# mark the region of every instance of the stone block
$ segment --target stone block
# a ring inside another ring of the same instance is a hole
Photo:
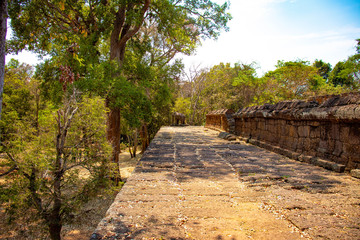
[[[317,127],[321,125],[322,124],[318,121],[310,121],[308,125],[313,127]]]
[[[319,146],[317,150],[317,151],[321,153],[326,153],[327,151],[327,141],[322,140],[319,142]]]
[[[278,145],[282,148],[286,146],[286,141],[284,137],[282,136],[281,136],[278,142]]]
[[[229,135],[231,135],[229,133],[225,132],[220,132],[218,136],[220,138],[224,139]]]
[[[309,137],[310,135],[310,126],[299,126],[298,129],[298,135],[301,137]]]
[[[309,141],[311,141],[310,151],[314,151],[316,152],[318,148],[320,140],[320,138],[313,138]]]
[[[350,143],[355,144],[360,145],[360,124],[355,124],[351,126],[349,132],[349,142],[352,142]]]
[[[343,152],[347,154],[348,156],[352,156],[356,157],[360,156],[360,145],[348,144],[343,144]]]
[[[302,154],[295,152],[291,151],[291,158],[295,160],[298,160],[300,155]]]
[[[236,136],[232,134],[230,135],[226,138],[228,141],[233,141],[237,140]]]
[[[335,142],[334,150],[332,154],[338,157],[340,157],[340,154],[341,156],[343,150],[343,146],[342,142],[338,141]]]
[[[281,135],[284,136],[288,136],[289,134],[289,126],[285,124],[283,126],[282,124],[281,131]]]
[[[350,171],[350,175],[353,177],[358,178],[360,179],[360,169],[353,169]]]
[[[302,162],[311,163],[313,156],[303,155],[299,155],[298,158],[298,160]]]
[[[317,166],[323,167],[323,168],[337,172],[342,173],[340,172],[344,172],[345,168],[345,165],[340,164],[329,161],[323,159],[317,158],[313,158],[311,161],[311,163]]]
[[[321,125],[320,128],[320,138],[323,140],[327,140],[328,136],[328,134],[329,130],[327,125]]]
[[[279,124],[275,124],[274,127],[274,134],[276,135],[280,135],[281,131],[281,126]]]
[[[330,139],[339,140],[340,138],[340,127],[338,123],[333,123],[331,126],[331,132],[330,130],[328,134],[330,135],[328,136]]]
[[[296,151],[298,142],[298,138],[293,138],[291,148],[292,151]]]
[[[311,149],[311,139],[309,138],[304,138],[304,150],[306,151],[310,151]]]
[[[297,152],[303,152],[304,148],[304,138],[298,138],[297,148]]]
[[[327,142],[327,153],[332,153],[334,151],[335,147],[336,140],[332,139],[328,139]]]
[[[250,139],[247,141],[251,144],[255,145],[259,145],[259,140],[254,139]]]
[[[284,136],[285,141],[284,142],[284,147],[287,149],[291,149],[292,144],[293,142],[293,138],[291,137],[286,136],[285,138]]]
[[[310,130],[310,138],[320,138],[320,127],[311,127]]]
[[[350,127],[348,126],[341,126],[339,132],[340,130],[340,141],[346,143],[350,142],[349,141],[349,139]]]
[[[265,130],[266,128],[265,119],[264,121],[263,119],[259,121],[257,125],[257,128],[262,129],[260,130]]]
[[[290,125],[289,128],[289,136],[292,137],[297,138],[298,136],[298,130],[296,126]]]

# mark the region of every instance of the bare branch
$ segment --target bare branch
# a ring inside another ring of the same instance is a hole
[[[11,173],[16,170],[18,170],[18,167],[16,166],[14,166],[7,171],[8,172],[2,173],[0,174],[0,178],[1,177],[5,176]]]
[[[5,148],[5,152],[12,162],[17,166],[17,162],[13,156],[7,151],[8,147],[2,142],[0,142],[0,145],[4,147]]]

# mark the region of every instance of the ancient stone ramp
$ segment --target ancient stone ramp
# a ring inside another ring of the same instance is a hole
[[[297,162],[253,146],[244,144],[231,144],[227,141],[217,138],[217,132],[199,127],[163,127],[152,142],[133,174],[127,181],[93,235],[91,239],[263,239],[301,239],[301,237],[319,239],[358,239],[359,233],[359,191],[360,182],[342,174],[336,174],[314,166]]]

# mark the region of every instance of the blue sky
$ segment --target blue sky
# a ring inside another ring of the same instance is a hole
[[[207,40],[199,47],[195,56],[183,57],[187,68],[201,64],[202,67],[210,67],[221,62],[228,62],[233,63],[237,62],[248,63],[257,62],[259,75],[274,69],[278,60],[290,61],[300,59],[312,62],[316,59],[321,59],[334,65],[338,62],[355,53],[356,38],[360,38],[360,1],[340,0],[232,0],[230,9],[233,19],[229,24],[230,32],[223,32],[217,41]]]
[[[187,69],[193,66],[210,67],[221,62],[228,62],[232,63],[239,62],[250,64],[256,62],[259,68],[257,74],[262,75],[265,71],[273,70],[278,60],[290,61],[300,59],[312,62],[316,59],[321,59],[334,65],[355,53],[356,38],[360,38],[360,0],[231,0],[230,11],[234,19],[229,23],[230,31],[222,33],[218,40],[206,40],[198,49],[196,55],[183,57],[185,65]],[[40,61],[35,56],[28,53],[23,53],[18,56],[7,56],[7,61],[13,57],[30,64],[35,64]],[[215,0],[214,1],[222,4],[225,0]]]

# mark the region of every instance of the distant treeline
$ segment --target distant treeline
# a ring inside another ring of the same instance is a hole
[[[274,71],[269,71],[262,77],[257,77],[256,72],[256,64],[246,64],[238,63],[233,66],[228,63],[221,63],[209,69],[199,69],[193,68],[187,76],[186,81],[182,81],[178,86],[175,106],[175,110],[185,114],[189,123],[196,125],[200,125],[204,124],[205,118],[205,114],[213,110],[227,108],[237,110],[243,107],[268,103],[275,103],[283,100],[302,99],[317,95],[336,94],[353,91],[358,91],[360,87],[360,39],[358,39],[356,54],[352,55],[345,61],[340,61],[333,67],[328,63],[321,60],[317,60],[312,63],[300,60],[287,62],[279,61]]]

